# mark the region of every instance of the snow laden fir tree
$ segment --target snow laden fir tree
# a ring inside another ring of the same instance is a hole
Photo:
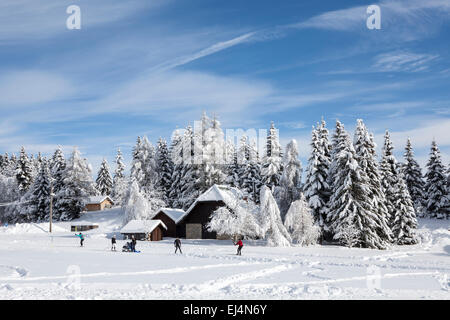
[[[66,166],[63,172],[63,187],[55,193],[56,202],[58,206],[57,209],[60,215],[59,220],[72,220],[80,217],[81,212],[83,211],[90,196],[97,195],[98,193],[92,178],[92,169],[85,159],[82,158],[78,149],[74,148],[71,156],[67,162]]]
[[[408,224],[412,226],[417,224],[415,211],[412,204],[412,200],[406,185],[401,167],[398,163],[393,153],[394,148],[390,138],[390,133],[386,129],[384,140],[384,145],[382,151],[382,157],[380,165],[383,190],[386,196],[386,206],[388,210],[388,220],[391,230],[398,229],[399,228],[398,223],[408,217],[403,217],[400,221],[398,216],[404,214],[414,220]],[[397,242],[403,242],[398,239],[399,232],[397,230]]]
[[[67,163],[66,162],[62,149],[59,145],[54,153],[50,162],[50,172],[53,179],[52,182],[53,192],[55,195],[60,193],[65,187],[64,176]],[[59,220],[63,214],[63,209],[65,208],[59,206],[58,198],[54,197],[53,200],[53,219]]]
[[[158,186],[158,179],[157,162],[155,159],[155,150],[145,135],[142,139],[138,137],[136,145],[133,151],[133,157],[132,161],[128,191],[124,201],[125,216],[124,217],[124,224],[133,219],[139,219],[139,217],[146,217],[146,219],[150,219],[157,209],[167,206],[165,205],[163,193]]]
[[[32,167],[31,162],[28,157],[28,156],[25,151],[24,147],[22,147],[20,152],[20,156],[17,162],[16,175],[19,190],[23,195],[28,189],[33,182]]]
[[[202,126],[203,138],[202,136],[203,147],[201,151],[203,160],[202,163],[203,172],[202,183],[205,189],[215,184],[221,184],[226,180],[225,170],[226,148],[224,136],[220,123],[216,118],[210,119],[204,113],[202,120]]]
[[[331,195],[328,206],[329,210],[327,220],[335,240],[343,242],[346,226],[353,226],[360,231],[358,240],[358,244],[365,247],[382,249],[386,249],[390,238],[386,238],[387,228],[383,224],[382,217],[379,216],[370,199],[369,177],[367,175],[358,164],[356,152],[349,136],[341,123],[337,120],[335,132],[333,136],[331,153],[332,161],[330,166],[329,183],[331,187]]]
[[[261,188],[260,203],[259,222],[263,236],[269,246],[290,246],[292,240],[290,235],[283,224],[278,206],[270,190],[266,185]]]
[[[376,152],[376,145],[372,134],[370,134],[362,120],[358,118],[353,142],[355,149],[356,160],[361,171],[368,180],[367,192],[370,205],[369,213],[367,217],[368,222],[373,222],[370,228],[375,234],[372,236],[386,242],[387,243],[392,241],[392,235],[388,218],[388,210],[385,204],[385,195],[382,188],[381,177]]]
[[[170,200],[174,208],[181,208],[185,210],[191,205],[204,189],[204,188],[201,184],[200,174],[201,176],[201,168],[200,164],[194,162],[194,133],[192,127],[188,126],[183,132],[183,135],[176,133],[172,147],[171,154],[174,167],[172,175],[172,180],[170,196]]]
[[[425,176],[426,180],[425,188],[426,192],[426,198],[425,205],[429,217],[442,219],[443,218],[450,218],[450,202],[449,187],[447,184],[448,180],[445,174],[445,168],[442,162],[440,151],[435,140],[433,139],[428,160],[426,167],[428,168]]]
[[[230,174],[232,178],[232,184],[245,192],[255,203],[259,203],[259,195],[262,184],[261,179],[261,166],[260,168],[258,153],[255,140],[249,142],[246,136],[242,136],[240,140],[240,145],[237,153],[233,157],[233,161]]]
[[[418,216],[424,216],[425,196],[425,184],[422,173],[421,169],[417,161],[415,159],[411,141],[408,137],[407,142],[405,149],[403,172],[405,181],[410,195],[413,202],[415,211]]]
[[[279,143],[278,135],[278,131],[275,127],[272,121],[267,138],[266,149],[266,153],[263,158],[263,162],[261,170],[262,182],[267,186],[273,191],[275,187],[279,185],[280,178],[282,170],[282,160],[281,147]]]
[[[296,140],[291,140],[286,147],[286,151],[283,158],[283,168],[280,180],[279,186],[276,187],[274,194],[280,210],[281,216],[284,217],[289,209],[290,204],[299,199],[300,195],[302,168],[300,160],[298,158],[299,154]]]
[[[32,218],[28,221],[47,221],[49,217],[50,200],[51,184],[51,177],[47,162],[48,161],[44,161],[41,166],[39,173],[36,178],[28,193],[28,196],[25,197],[25,201],[23,201],[27,206],[20,212],[28,211],[27,215]]]
[[[293,243],[305,246],[309,245],[316,244],[320,236],[320,227],[315,224],[313,214],[312,216],[312,211],[307,202],[305,197],[302,193],[299,199],[292,202],[287,213],[285,217],[284,225],[290,234]]]
[[[416,234],[416,230],[418,226],[417,220],[414,207],[406,184],[403,178],[403,174],[401,172],[397,191],[396,203],[395,204],[396,210],[393,218],[392,229],[394,239],[395,243],[401,245],[405,245],[414,244],[418,242]]]
[[[162,193],[164,203],[171,203],[171,197],[170,190],[172,183],[172,175],[174,170],[172,160],[169,153],[166,140],[160,138],[158,142],[156,154],[156,169],[158,173],[158,182],[157,187]]]
[[[16,221],[25,222],[45,221],[48,220],[50,201],[51,178],[47,163],[46,161],[42,163],[40,170],[29,189],[20,200],[20,201],[14,209],[17,213],[15,215]]]
[[[307,201],[312,210],[313,215],[318,224],[323,231],[328,231],[328,228],[326,224],[328,207],[327,206],[328,200],[330,196],[330,187],[328,183],[328,176],[331,159],[329,151],[328,132],[325,121],[322,120],[322,123],[315,128],[313,126],[311,141],[311,154],[309,158],[305,184],[303,188],[305,195]]]
[[[118,148],[115,162],[116,166],[113,179],[112,198],[113,196],[114,202],[118,205],[122,205],[124,201],[126,195],[128,184],[127,178],[125,175],[125,165],[123,161],[122,151]]]
[[[97,176],[96,183],[96,188],[98,191],[100,195],[110,196],[112,192],[113,186],[113,181],[109,170],[109,166],[106,159],[103,159]]]
[[[125,211],[123,225],[127,224],[130,220],[147,220],[151,219],[150,212],[149,204],[143,193],[141,192],[138,184],[136,180],[132,180],[126,200],[125,207],[124,205]]]
[[[220,236],[226,235],[230,237],[235,241],[240,238],[247,239],[256,239],[262,237],[262,231],[258,223],[257,219],[259,208],[254,202],[243,199],[242,194],[238,189],[235,189],[234,194],[235,196],[227,198],[225,206],[220,207],[214,211],[207,226],[208,231],[214,231]]]

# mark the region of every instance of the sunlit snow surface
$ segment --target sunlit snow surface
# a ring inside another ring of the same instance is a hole
[[[121,225],[121,210],[117,208],[100,212],[90,212],[78,220],[98,224],[99,228],[86,233],[85,247],[79,247],[79,239],[70,230],[70,222],[54,223],[52,236],[48,232],[48,224],[25,224],[0,228],[0,299],[7,299],[450,299],[450,221],[442,221],[425,219],[419,220],[421,244],[412,246],[396,246],[386,251],[356,248],[352,249],[336,246],[321,246],[281,248],[265,247],[264,243],[244,241],[243,256],[235,256],[236,248],[231,241],[207,240],[182,240],[183,254],[174,254],[173,239],[168,238],[160,242],[138,242],[137,248],[141,253],[120,252],[124,243],[119,232]],[[110,237],[114,234],[118,237],[117,252],[110,251]]]

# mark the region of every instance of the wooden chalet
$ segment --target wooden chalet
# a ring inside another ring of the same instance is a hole
[[[184,225],[179,223],[184,215],[185,215],[185,211],[181,209],[165,208],[160,208],[152,219],[153,220],[160,220],[164,223],[167,228],[166,230],[163,230],[163,237],[170,237],[177,238],[175,237],[185,238],[185,230]]]
[[[242,192],[236,188],[220,185],[214,185],[198,197],[181,218],[178,223],[180,228],[184,229],[186,239],[214,239],[223,238],[222,235],[217,236],[216,232],[209,232],[206,227],[207,223],[208,223],[213,212],[221,206],[227,206],[230,208],[234,207],[234,202],[243,197]]]
[[[85,207],[87,212],[88,211],[98,211],[103,210],[107,208],[111,208],[114,204],[113,200],[108,196],[93,196],[91,197],[90,197]]]
[[[134,235],[136,240],[153,241],[159,241],[163,239],[163,232],[168,229],[165,224],[160,220],[131,220],[119,231],[123,236],[124,240],[129,239]]]

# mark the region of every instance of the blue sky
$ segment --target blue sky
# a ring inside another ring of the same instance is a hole
[[[279,129],[282,144],[295,137],[298,142],[304,167],[308,156],[311,126],[324,117],[331,131],[337,118],[352,132],[357,118],[363,118],[381,146],[384,130],[390,129],[400,159],[406,139],[410,136],[419,161],[425,163],[431,139],[436,138],[447,164],[450,160],[450,4],[449,0],[409,1],[303,1],[127,0],[1,0],[0,9],[0,152],[17,153],[23,144],[28,152],[51,154],[57,145],[62,145],[67,155],[76,144],[96,169],[104,156],[112,163],[117,147],[121,148],[128,161],[137,135],[146,135],[154,144],[160,136],[168,138],[176,127],[182,128],[200,117],[202,111],[217,115],[224,128],[268,128],[272,119]],[[381,7],[381,30],[370,30],[366,27],[367,7],[375,3]],[[66,8],[74,3],[81,8],[81,30],[68,30]]]

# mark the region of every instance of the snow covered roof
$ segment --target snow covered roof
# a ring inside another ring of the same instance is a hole
[[[219,185],[215,184],[197,198],[194,202],[188,209],[184,215],[179,219],[179,221],[188,215],[196,205],[198,202],[221,201],[227,205],[232,206],[235,201],[239,199],[242,199],[243,195],[242,191],[236,188],[224,185]]]
[[[160,220],[130,220],[120,231],[120,233],[124,234],[125,233],[149,233],[153,231],[156,227],[160,225],[165,229],[167,230],[167,228],[164,223]]]
[[[102,203],[105,199],[109,199],[113,204],[113,200],[108,196],[91,196],[88,201],[87,204],[97,204]]]
[[[178,223],[185,213],[185,211],[181,209],[167,208],[161,208],[157,211],[159,212],[163,212],[164,213],[176,223]]]

